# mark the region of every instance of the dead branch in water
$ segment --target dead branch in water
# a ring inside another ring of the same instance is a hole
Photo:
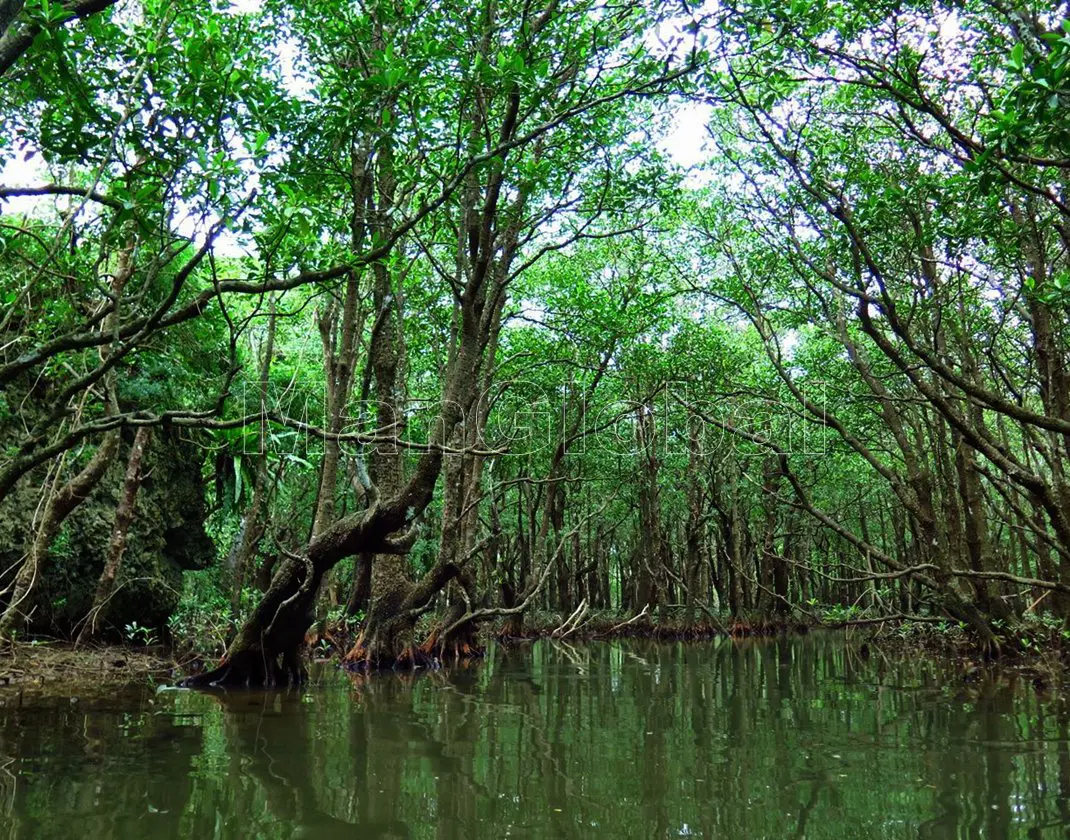
[[[645,604],[642,611],[632,618],[620,623],[609,629],[608,633],[612,633],[625,626],[631,625],[648,614],[649,604]]]

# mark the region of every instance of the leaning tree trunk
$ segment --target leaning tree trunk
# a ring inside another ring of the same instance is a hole
[[[408,551],[415,537],[414,523],[431,501],[442,466],[445,446],[465,414],[465,393],[476,366],[483,338],[478,328],[483,311],[467,302],[463,314],[463,337],[447,374],[440,413],[425,451],[403,488],[391,498],[376,500],[368,510],[356,512],[338,521],[313,538],[302,555],[289,555],[277,571],[267,592],[236,637],[220,667],[182,682],[187,687],[274,686],[301,683],[305,676],[299,653],[306,632],[314,620],[314,606],[323,576],[345,557],[374,554],[372,592],[376,592],[375,567],[386,556],[392,559]],[[381,617],[391,612],[402,618],[417,614],[448,581],[456,569],[437,567],[412,589],[389,571],[390,561],[382,565],[392,580],[383,580],[374,600],[379,600],[394,587],[398,593],[385,596]],[[382,664],[386,655],[398,653],[387,633],[374,632],[367,644],[373,621],[369,615],[362,658],[371,664]]]
[[[142,467],[143,456],[151,435],[151,427],[143,426],[137,430],[130,452],[120,497],[117,507],[105,563],[97,585],[91,609],[76,640],[76,646],[84,644],[97,635],[97,623],[115,589],[115,584],[126,546],[129,529],[134,517],[136,500],[142,481]]]
[[[28,620],[30,614],[24,609],[33,593],[33,589],[44,570],[50,548],[64,521],[88,496],[104,474],[118,448],[119,430],[107,433],[97,450],[83,469],[48,499],[42,519],[28,553],[15,579],[8,604],[0,618],[0,639],[9,638],[16,629],[16,624]]]
[[[184,680],[183,686],[199,688],[230,687],[276,687],[300,684],[306,677],[299,653],[306,632],[313,622],[316,598],[324,575],[342,559],[361,553],[395,554],[408,549],[406,537],[395,539],[391,536],[411,526],[413,521],[430,501],[441,464],[441,451],[433,450],[425,454],[405,490],[393,499],[340,520],[311,541],[303,554],[287,556],[276,572],[269,588],[230,646],[223,662],[213,671]]]

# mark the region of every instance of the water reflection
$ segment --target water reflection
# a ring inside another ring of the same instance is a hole
[[[1060,704],[1040,698],[1027,686],[950,678],[931,663],[863,659],[834,636],[689,646],[642,644],[574,646],[542,642],[533,649],[498,650],[481,666],[413,677],[350,678],[332,670],[321,687],[301,694],[136,694],[88,704],[0,710],[0,838],[74,837],[323,838],[675,837],[758,838],[1042,838],[1067,836],[1070,823],[1070,761],[1066,716]]]

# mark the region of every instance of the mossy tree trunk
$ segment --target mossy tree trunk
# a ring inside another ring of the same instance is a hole
[[[441,463],[441,448],[434,447],[422,457],[412,478],[401,493],[394,498],[339,520],[311,541],[304,552],[287,556],[274,575],[271,585],[230,646],[224,661],[215,670],[186,680],[183,684],[189,687],[213,687],[242,686],[275,687],[300,684],[306,676],[300,658],[300,650],[306,632],[313,622],[316,599],[323,576],[342,559],[359,553],[398,554],[408,550],[407,539],[393,536],[411,527],[416,517],[430,502]],[[446,413],[444,424],[455,424],[459,419]]]
[[[41,576],[51,547],[64,521],[88,496],[104,474],[118,449],[120,432],[116,430],[107,434],[96,451],[82,470],[58,489],[53,491],[47,500],[32,543],[13,584],[6,608],[0,618],[0,638],[9,638],[19,625],[29,618],[28,606],[31,602],[34,586]]]

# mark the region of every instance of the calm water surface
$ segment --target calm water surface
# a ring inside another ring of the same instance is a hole
[[[478,667],[407,678],[384,676],[362,681],[333,670],[305,694],[204,695],[182,692],[117,694],[111,698],[18,708],[11,694],[0,699],[0,838],[586,838],[590,837],[829,838],[1070,838],[1070,743],[1061,702],[1039,698],[1028,684],[964,683],[927,662],[862,661],[840,638],[812,636],[775,641],[686,645],[540,643],[532,649],[495,652]]]

